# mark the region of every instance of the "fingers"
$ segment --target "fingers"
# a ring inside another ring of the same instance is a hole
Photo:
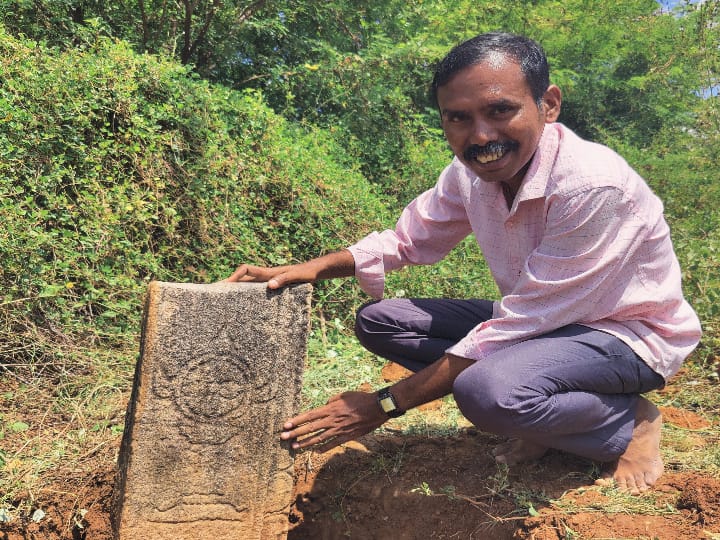
[[[330,403],[320,408],[299,415],[286,422],[283,427],[284,431],[280,435],[281,440],[290,440],[292,448],[299,449],[312,448],[317,451],[324,452],[336,446],[342,442],[349,440],[357,436],[358,423],[357,419],[351,419]]]
[[[238,282],[242,276],[244,276],[246,272],[244,265],[240,267],[238,267],[230,276],[220,281],[225,282]]]
[[[289,279],[287,273],[282,273],[275,276],[268,280],[268,287],[271,289],[275,289],[280,288],[284,286],[293,282],[293,281]]]
[[[309,424],[304,424],[296,428],[289,431],[283,431],[281,434],[281,439],[286,440],[296,440],[300,438],[314,433],[321,434],[327,431],[330,426],[327,426],[321,423],[307,423]]]
[[[228,278],[222,281],[227,282],[249,282],[257,281],[259,282],[266,281],[269,276],[265,276],[267,270],[263,268],[245,264],[241,264]]]
[[[286,431],[298,428],[306,427],[313,422],[324,419],[330,415],[326,408],[328,406],[324,406],[316,409],[313,409],[300,414],[288,420],[284,425],[284,430]]]
[[[236,269],[230,276],[222,281],[225,282],[267,282],[268,288],[272,289],[276,289],[292,282],[288,277],[287,273],[280,268],[266,268],[243,264]]]
[[[315,451],[322,453],[326,452],[346,442],[352,441],[363,432],[355,432],[335,434],[336,430],[330,429],[323,429],[310,436],[300,440],[295,440],[291,445],[293,449],[302,450],[309,448]]]
[[[338,406],[342,407],[343,403],[338,403],[347,393],[342,393],[329,398],[327,404],[318,408],[300,414],[290,419],[284,424],[281,436],[282,440],[293,439],[304,436],[316,431],[329,429],[338,422]]]
[[[282,287],[296,283],[311,283],[317,280],[317,276],[309,270],[309,266],[304,264],[275,268],[273,269],[274,275],[268,277],[268,286],[273,289]]]
[[[331,421],[325,413],[321,409],[317,409],[306,412],[291,419],[284,424],[283,431],[280,436],[281,440],[289,440],[293,441],[291,445],[295,449],[308,447],[325,441],[329,436],[325,434],[331,426]]]
[[[294,449],[302,449],[316,446],[319,451],[323,452],[322,447],[332,448],[335,445],[330,445],[335,438],[333,434],[334,430],[319,423],[311,423],[302,425],[291,431],[284,431],[281,435],[281,440],[292,440],[291,447]],[[285,425],[286,428],[292,424],[289,423]]]
[[[357,438],[379,427],[387,418],[378,405],[375,393],[357,392],[346,392],[330,399],[327,404],[317,409],[311,410],[292,418],[286,422],[280,435],[281,440],[291,441],[292,448],[297,449],[311,448],[323,452],[343,443]]]
[[[303,449],[313,447],[313,450],[317,450],[321,452],[326,451],[320,449],[331,444],[335,438],[327,435],[325,431],[321,431],[313,436],[300,440],[294,441],[291,446],[295,449]]]
[[[313,282],[317,276],[304,270],[306,267],[302,265],[275,267],[268,268],[244,264],[238,267],[230,276],[222,281],[225,282],[267,282],[268,288],[275,289],[283,287],[294,283]]]

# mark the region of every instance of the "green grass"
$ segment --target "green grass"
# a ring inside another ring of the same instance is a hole
[[[93,468],[114,457],[124,423],[124,414],[129,394],[133,359],[136,354],[101,351],[86,351],[87,354],[75,354],[73,360],[78,365],[85,363],[82,372],[65,373],[46,378],[38,377],[25,382],[6,374],[0,381],[0,494],[0,506],[31,507],[36,498],[55,481],[64,477],[83,476],[93,472]]]

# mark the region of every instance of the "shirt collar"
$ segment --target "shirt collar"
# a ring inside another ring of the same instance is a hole
[[[537,149],[532,159],[525,177],[515,198],[515,203],[526,200],[541,198],[545,196],[547,187],[559,148],[560,134],[558,124],[555,123],[551,124],[545,124]]]

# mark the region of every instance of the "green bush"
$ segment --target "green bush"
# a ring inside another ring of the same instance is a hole
[[[343,246],[388,218],[383,203],[338,146],[324,133],[290,124],[269,110],[258,92],[241,93],[208,84],[175,63],[133,53],[125,43],[102,39],[91,47],[58,51],[0,33],[0,219],[4,225],[0,234],[1,270],[0,355],[23,362],[47,355],[63,343],[92,343],[123,346],[137,331],[140,307],[147,282],[152,279],[205,282],[223,278],[242,261],[271,265],[303,260]]]

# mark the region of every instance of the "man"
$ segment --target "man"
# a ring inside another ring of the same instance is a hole
[[[494,451],[497,462],[511,464],[541,456],[550,447],[609,463],[599,481],[636,494],[649,489],[662,474],[659,410],[640,394],[662,387],[700,340],[699,320],[682,296],[679,270],[662,213],[662,204],[623,159],[606,147],[582,140],[557,121],[561,106],[561,90],[550,83],[546,57],[538,44],[524,37],[502,33],[483,34],[455,47],[437,67],[431,89],[439,109],[442,127],[455,157],[441,175],[435,187],[419,196],[402,213],[395,229],[372,234],[347,249],[296,265],[272,268],[241,265],[228,281],[267,281],[269,288],[355,274],[364,290],[377,299],[382,297],[385,273],[409,264],[430,264],[442,259],[463,237],[474,233],[502,295],[502,300],[396,299],[367,303],[357,314],[356,335],[367,349],[411,369],[415,374],[378,393],[347,392],[330,399],[327,405],[289,419],[281,436],[296,448],[326,450],[367,433],[406,410],[453,392],[460,411],[480,429],[510,438]]]

